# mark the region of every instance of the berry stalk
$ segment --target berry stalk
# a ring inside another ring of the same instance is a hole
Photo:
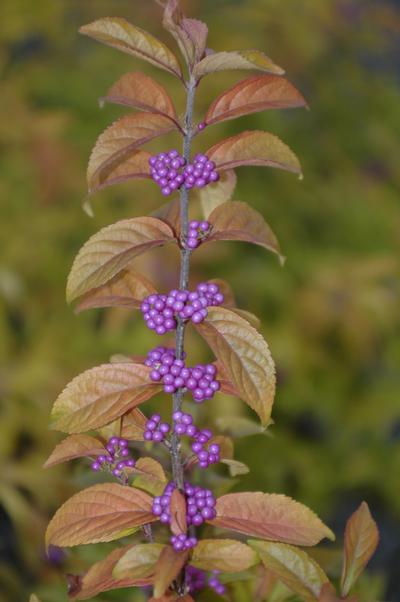
[[[196,83],[192,76],[186,85],[187,89],[187,98],[184,122],[183,156],[187,163],[189,162],[191,149],[191,145],[193,134],[193,115]],[[179,490],[184,491],[184,472],[180,449],[180,442],[179,435],[174,432],[171,439],[171,446],[170,450],[173,479]],[[186,241],[189,228],[189,190],[183,185],[180,190],[180,205],[181,239]],[[181,246],[181,258],[179,282],[179,288],[183,290],[188,288],[189,282],[190,258],[191,250],[184,245]],[[176,358],[180,360],[184,359],[184,344],[185,328],[186,324],[184,320],[178,318],[178,323],[176,332],[175,347]],[[173,413],[181,411],[183,395],[183,388],[176,391],[173,395]]]

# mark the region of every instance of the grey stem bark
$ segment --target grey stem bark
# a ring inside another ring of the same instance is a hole
[[[193,134],[193,118],[194,100],[196,88],[196,82],[191,78],[187,84],[187,99],[184,123],[183,155],[187,163],[190,158],[191,145]],[[173,479],[179,490],[183,491],[184,483],[184,471],[181,457],[179,436],[174,433],[171,438],[171,459]],[[183,186],[180,190],[180,210],[181,232],[181,240],[185,242],[187,238],[189,219],[189,191]],[[187,289],[189,284],[190,250],[183,245],[181,248],[181,259],[179,283],[179,289]],[[179,319],[176,332],[176,357],[183,360],[184,348],[185,322]],[[181,409],[184,391],[183,389],[179,389],[173,396],[173,413]]]

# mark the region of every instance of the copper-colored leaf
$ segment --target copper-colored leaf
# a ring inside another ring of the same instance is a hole
[[[256,553],[247,545],[238,541],[227,539],[206,539],[200,540],[194,549],[190,564],[200,569],[207,571],[211,571],[216,570],[224,572],[233,573],[246,570],[258,562]]]
[[[310,509],[286,496],[278,494],[267,494],[259,492],[245,492],[243,493],[231,493],[218,498],[216,506],[217,516],[213,521],[208,521],[213,525],[253,536],[259,536],[268,540],[307,546],[315,545],[324,537],[334,539],[333,533]]]
[[[61,506],[48,525],[46,533],[46,546],[51,544],[63,547],[68,547],[82,544],[112,541],[127,535],[135,531],[137,527],[157,520],[151,511],[152,503],[152,498],[144,492],[134,488],[112,483],[106,483],[93,486],[77,493]]]
[[[171,521],[170,526],[171,530],[174,535],[178,535],[182,533],[186,533],[187,529],[186,514],[186,502],[184,497],[181,492],[176,488],[171,495],[170,507]]]
[[[259,75],[244,80],[240,82],[221,94],[212,104],[209,108],[207,112],[204,120],[206,124],[211,124],[249,114],[271,109],[280,109],[293,108],[307,106],[305,99],[297,89],[285,78],[274,75]]]
[[[170,227],[160,220],[152,217],[139,217],[120,221],[104,228],[94,235],[83,245],[75,259],[68,278],[67,287],[67,298],[69,302],[92,289],[97,288],[105,284],[121,271],[126,268],[133,258],[153,248],[162,246],[174,239],[174,235]]]
[[[360,506],[352,515],[347,522],[344,537],[344,558],[341,582],[342,597],[346,597],[350,590],[369,561],[376,549],[379,539],[379,532],[376,524],[370,513],[369,508],[366,502],[362,502]]]
[[[129,587],[140,586],[146,586],[151,584],[151,579],[144,576],[127,575],[120,577],[115,577],[113,574],[114,568],[120,560],[128,553],[133,546],[129,545],[114,550],[104,559],[94,564],[79,580],[79,586],[73,589],[69,595],[72,600],[85,600],[94,598],[98,594],[106,591]]]
[[[136,463],[133,474],[138,475],[135,479],[135,486],[140,488],[154,495],[161,495],[165,487],[167,480],[165,473],[160,463],[150,457],[141,457]]]
[[[194,76],[198,79],[208,74],[220,71],[229,70],[236,70],[240,69],[247,70],[257,70],[280,75],[284,74],[284,70],[278,66],[268,57],[260,51],[256,50],[238,50],[240,51],[220,52],[213,53],[208,55],[197,64],[194,69]]]
[[[149,577],[155,573],[155,566],[165,545],[156,543],[148,543],[146,544],[139,544],[129,547],[116,563],[112,573],[114,578],[119,579],[125,579],[129,578],[134,579]]]
[[[154,591],[154,598],[158,598],[164,595],[170,585],[178,575],[187,561],[188,555],[188,551],[177,552],[170,546],[165,546],[161,553],[155,568]]]
[[[157,292],[153,283],[143,275],[132,270],[127,269],[120,272],[104,285],[89,291],[84,295],[81,298],[75,309],[76,314],[89,309],[107,307],[139,308],[142,300],[147,296]]]
[[[242,398],[258,415],[263,425],[269,423],[275,391],[275,370],[273,361],[267,344],[261,335],[244,319],[228,308],[220,307],[209,307],[208,315],[204,322],[196,326],[197,330],[209,344],[227,377]]]
[[[100,42],[137,57],[144,59],[154,65],[164,69],[182,79],[181,69],[178,62],[174,55],[165,45],[152,35],[140,28],[133,25],[124,19],[112,17],[113,18],[102,18],[80,28],[79,32]]]
[[[163,19],[163,25],[167,31],[171,33],[177,42],[184,57],[188,65],[192,66],[202,58],[205,52],[208,32],[207,26],[202,22],[198,20],[185,18],[179,6],[179,0],[169,0],[166,2]]]
[[[250,540],[248,543],[259,555],[266,568],[271,571],[290,589],[302,599],[308,602],[313,602],[317,601],[324,583],[328,582],[327,576],[319,565],[303,551],[293,546],[281,543]]]
[[[98,428],[111,422],[131,409],[155,395],[161,388],[150,380],[148,367],[138,364],[120,363],[122,364],[104,364],[86,371],[71,381],[57,399],[53,407],[51,415],[51,425],[53,429],[71,433],[79,433]]]
[[[122,417],[121,432],[120,436],[128,440],[137,441],[143,441],[144,439],[143,435],[146,428],[147,417],[143,414],[139,408],[135,408],[129,412]]]
[[[91,153],[87,170],[87,177],[88,187],[90,192],[110,184],[126,180],[135,177],[149,177],[150,171],[148,163],[149,154],[134,154],[139,147],[155,138],[167,133],[177,128],[176,124],[162,114],[141,112],[136,114],[129,114],[117,120],[99,136]]]
[[[123,75],[109,90],[106,96],[100,99],[100,103],[108,102],[146,111],[154,113],[159,113],[177,122],[177,117],[173,102],[165,88],[152,78],[141,72],[130,72]]]
[[[231,169],[240,166],[260,166],[277,168],[292,172],[301,175],[301,167],[298,159],[291,149],[276,136],[267,132],[254,130],[252,131],[246,131],[232,137],[222,140],[206,152],[209,159],[215,162],[218,170]]]
[[[166,223],[171,227],[174,232],[176,237],[179,238],[180,228],[180,202],[179,198],[174,198],[173,200],[161,206],[154,211],[151,216],[157,218]]]
[[[210,236],[206,238],[205,242],[220,240],[238,240],[253,243],[261,246],[279,255],[280,257],[280,251],[279,244],[273,232],[260,213],[245,203],[237,201],[230,201],[220,205],[209,215],[208,220],[212,225],[212,231]]]
[[[48,468],[67,461],[81,457],[96,456],[104,454],[107,455],[107,451],[101,441],[91,436],[80,434],[78,435],[71,435],[67,437],[57,445],[45,463],[43,467]]]
[[[201,204],[204,216],[207,220],[212,211],[221,204],[231,199],[236,186],[237,179],[234,170],[227,170],[220,173],[220,178],[218,182],[209,184],[203,188],[198,189],[197,191]]]

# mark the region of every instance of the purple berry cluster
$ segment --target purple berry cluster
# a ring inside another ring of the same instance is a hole
[[[114,476],[119,477],[121,476],[126,468],[133,468],[135,465],[135,460],[130,457],[130,452],[128,448],[128,440],[116,437],[111,437],[106,446],[107,451],[110,455],[99,455],[96,460],[91,466],[92,470],[96,472],[102,470],[109,470]]]
[[[180,552],[178,551],[187,550],[193,548],[197,545],[198,541],[196,537],[187,535],[182,533],[182,534],[172,536],[170,539],[170,543],[171,543],[175,551]]]
[[[181,156],[177,150],[172,150],[166,153],[163,152],[157,155],[150,157],[149,162],[152,179],[160,186],[162,194],[167,197],[169,195],[175,190],[181,187],[185,180],[185,176],[180,172],[186,163],[185,159]]]
[[[174,428],[174,432],[181,436],[186,435],[194,439],[194,443],[192,443],[191,448],[197,457],[201,468],[207,468],[212,464],[220,462],[220,448],[218,444],[213,443],[209,444],[207,449],[205,449],[205,445],[209,442],[212,437],[211,431],[207,429],[199,430],[197,428],[193,423],[193,419],[191,415],[178,410],[173,414]]]
[[[185,179],[184,184],[185,188],[189,189],[195,187],[202,188],[208,184],[216,182],[219,180],[219,175],[216,169],[216,164],[208,159],[208,157],[204,154],[198,154],[194,156],[193,163],[187,165],[183,170],[183,174]]]
[[[168,332],[176,329],[177,325],[176,319],[189,320],[196,324],[200,323],[208,316],[207,307],[221,305],[224,301],[224,296],[220,291],[218,284],[204,282],[197,286],[195,291],[181,290],[174,289],[166,295],[162,294],[151,294],[144,299],[141,304],[141,310],[145,321],[148,328],[155,331],[158,335],[163,335]]]
[[[186,160],[181,156],[177,150],[174,149],[167,152],[163,152],[149,158],[150,172],[153,180],[159,185],[164,196],[168,196],[183,185],[188,189],[196,187],[202,188],[211,182],[215,182],[219,180],[219,176],[214,162],[209,160],[207,156],[203,154],[198,154],[193,158],[193,163],[186,165]]]
[[[218,594],[223,596],[226,592],[226,588],[220,581],[218,577],[220,571],[212,571],[211,575],[208,580],[207,577],[206,572],[190,565],[188,565],[185,570],[185,582],[190,594],[193,594],[202,590],[208,586],[214,590]]]
[[[171,496],[176,487],[175,482],[169,482],[166,486],[162,495],[153,498],[152,511],[155,516],[159,517],[160,522],[164,524],[170,524],[171,519],[170,508],[170,502]]]
[[[214,519],[216,515],[215,506],[216,502],[215,498],[210,490],[204,489],[198,486],[194,486],[186,482],[184,485],[184,492],[186,497],[187,511],[187,524],[198,527],[202,525],[205,520],[210,520]],[[155,516],[159,517],[160,522],[164,524],[170,524],[171,520],[170,505],[171,496],[176,486],[174,482],[170,482],[166,486],[162,495],[153,498],[152,511]]]
[[[195,402],[200,403],[207,399],[212,399],[215,392],[219,390],[221,384],[216,379],[217,368],[212,364],[199,364],[194,367],[186,367],[184,360],[178,360],[173,349],[159,346],[149,352],[145,362],[147,366],[151,367],[150,378],[153,382],[162,382],[164,386],[164,392],[171,395],[181,388],[186,388],[192,392],[192,396]]]
[[[197,248],[209,234],[211,230],[212,226],[208,221],[203,221],[193,220],[189,222],[189,226],[186,244],[186,247],[193,250]]]
[[[170,424],[161,422],[161,418],[159,414],[153,414],[147,422],[145,423],[144,440],[149,441],[160,442],[164,441],[166,437],[170,430]]]

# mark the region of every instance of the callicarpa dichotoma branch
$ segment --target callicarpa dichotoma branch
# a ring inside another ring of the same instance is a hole
[[[123,544],[81,576],[69,576],[69,597],[74,600],[89,599],[104,591],[124,587],[143,587],[152,600],[190,602],[205,588],[235,601],[235,582],[243,579],[241,601],[246,590],[249,600],[267,600],[277,587],[302,599],[331,602],[347,596],[377,545],[377,528],[364,502],[346,526],[343,571],[339,598],[322,567],[300,548],[318,544],[323,538],[334,539],[332,531],[307,507],[282,494],[255,492],[229,493],[219,496],[205,485],[211,465],[223,464],[233,477],[248,472],[248,467],[233,458],[233,439],[197,425],[189,409],[193,403],[200,405],[223,393],[243,400],[261,420],[253,432],[261,432],[270,424],[275,388],[275,367],[267,344],[260,333],[258,320],[252,313],[237,308],[231,288],[221,279],[191,285],[189,260],[198,247],[230,240],[256,244],[280,256],[278,241],[262,215],[243,202],[232,200],[236,180],[235,169],[241,166],[268,166],[302,175],[296,155],[275,135],[262,131],[244,131],[192,156],[192,142],[195,137],[201,146],[202,132],[212,125],[255,112],[307,106],[304,99],[275,63],[259,50],[216,52],[207,49],[207,25],[183,15],[176,0],[163,1],[163,26],[176,40],[185,64],[185,73],[173,52],[163,42],[121,18],[103,18],[81,28],[83,34],[162,69],[179,79],[186,91],[186,111],[182,121],[167,90],[148,75],[133,71],[122,76],[101,100],[133,110],[109,126],[98,138],[90,158],[87,173],[89,193],[137,178],[152,180],[170,201],[150,217],[132,217],[103,228],[82,247],[73,264],[67,283],[67,301],[76,301],[76,312],[93,308],[120,307],[140,311],[147,327],[163,341],[143,357],[132,355],[92,368],[72,380],[56,400],[51,415],[52,428],[69,434],[51,453],[45,467],[78,458],[90,458],[92,471],[107,473],[109,478],[74,495],[54,515],[46,532],[46,544],[65,547],[124,539]],[[163,293],[135,268],[135,256],[168,244],[179,246],[181,259],[177,288]],[[204,78],[223,70],[252,70],[258,72],[220,94],[198,123],[194,121],[195,94]],[[186,328],[194,328],[209,346],[216,359],[206,364],[190,365],[184,346]],[[172,131],[182,137],[183,150],[168,149],[154,156],[142,148],[148,143]],[[160,393],[171,403],[171,421],[164,421],[159,413],[146,417],[139,406]],[[189,220],[189,199],[196,195],[203,213],[194,220]],[[133,457],[133,451],[142,448],[164,458],[163,463],[150,456]]]

